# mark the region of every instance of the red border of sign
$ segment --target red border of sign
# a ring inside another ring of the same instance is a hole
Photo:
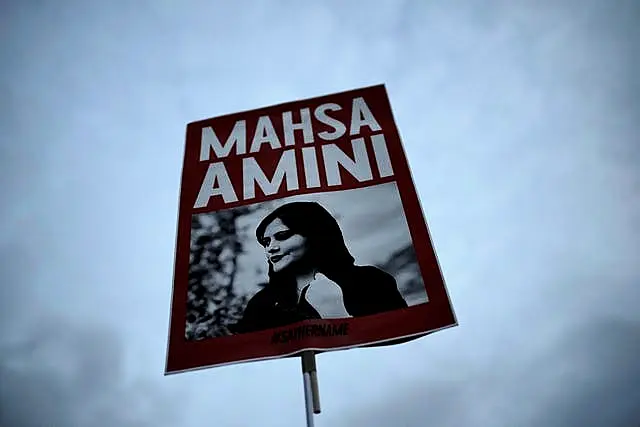
[[[307,321],[281,328],[227,337],[220,337],[191,342],[185,339],[184,333],[186,310],[187,280],[179,278],[188,276],[190,226],[193,209],[189,204],[193,199],[193,191],[187,192],[190,173],[185,168],[188,163],[189,143],[185,147],[178,221],[176,253],[167,356],[165,374],[170,374],[215,366],[291,356],[306,350],[327,351],[384,344],[391,344],[417,338],[432,332],[457,325],[457,321],[449,298],[404,151],[384,84],[287,103],[215,118],[232,120],[244,114],[261,115],[264,111],[300,109],[303,104],[349,100],[360,94],[376,100],[378,109],[383,109],[384,119],[379,120],[388,138],[387,142],[398,188],[429,300],[425,303],[403,309],[370,316],[346,319]],[[347,336],[311,337],[297,342],[271,344],[273,331],[289,329],[301,324],[340,324],[349,323],[349,332]],[[209,119],[191,123],[187,127],[187,141],[200,137],[197,133],[204,123],[215,119]]]

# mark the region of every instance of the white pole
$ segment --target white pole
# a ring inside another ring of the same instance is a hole
[[[314,427],[314,415],[313,406],[312,389],[310,373],[306,372],[303,372],[304,388],[305,401],[306,419],[307,427]]]
[[[312,351],[304,351],[301,356],[305,399],[305,404],[307,423],[307,427],[313,427],[314,425],[313,415],[321,413],[320,405],[316,363],[315,358],[315,353]]]

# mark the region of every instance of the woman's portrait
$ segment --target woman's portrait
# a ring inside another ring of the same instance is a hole
[[[369,188],[344,192],[294,198],[276,204],[270,203],[203,215],[194,222],[192,229],[192,251],[186,335],[188,339],[200,339],[204,337],[246,333],[284,326],[308,319],[329,319],[365,316],[403,308],[428,300],[417,264],[395,184],[391,183]],[[252,287],[246,286],[250,276],[259,282]]]
[[[256,228],[256,238],[264,248],[269,268],[269,283],[249,300],[241,320],[231,328],[231,332],[246,332],[282,326],[307,319],[342,318],[367,315],[407,307],[393,277],[375,266],[357,266],[345,244],[342,232],[337,222],[326,209],[316,202],[293,202],[281,206],[268,215]]]

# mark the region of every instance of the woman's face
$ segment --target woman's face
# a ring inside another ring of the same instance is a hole
[[[265,249],[266,254],[269,261],[272,265],[274,272],[279,272],[289,267],[302,259],[307,252],[307,239],[303,236],[299,234],[294,234],[278,217],[265,227],[264,235],[261,242]]]

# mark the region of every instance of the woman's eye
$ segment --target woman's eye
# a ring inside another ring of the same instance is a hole
[[[289,231],[283,231],[275,234],[275,238],[280,241],[288,239],[293,234]]]

